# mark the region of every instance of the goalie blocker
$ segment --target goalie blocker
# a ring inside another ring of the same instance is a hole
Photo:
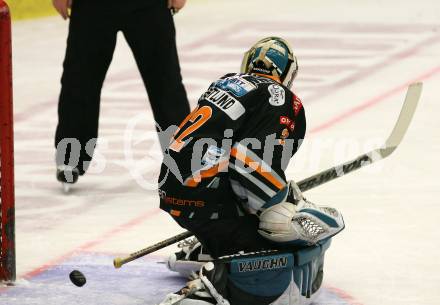
[[[323,264],[325,251],[330,247],[331,239],[326,239],[312,246],[293,252],[284,252],[273,250],[227,256],[222,257],[204,265],[194,280],[188,282],[187,286],[178,293],[168,295],[160,305],[208,305],[212,304],[233,305],[251,304],[256,305],[290,305],[309,304],[313,302],[319,294],[323,277]]]

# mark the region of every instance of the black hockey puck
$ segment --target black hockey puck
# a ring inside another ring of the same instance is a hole
[[[86,284],[86,279],[83,273],[77,270],[73,270],[69,275],[69,277],[72,283],[77,286],[80,287],[81,287]]]

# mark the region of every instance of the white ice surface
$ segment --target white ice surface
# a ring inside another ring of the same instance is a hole
[[[440,3],[434,0],[412,1],[318,1],[211,0],[191,2],[175,17],[183,76],[192,104],[215,77],[238,69],[242,52],[254,41],[270,34],[286,37],[292,42],[303,69],[299,73],[295,90],[305,103],[309,133],[307,139],[288,169],[288,176],[298,180],[327,167],[361,153],[369,142],[378,143],[388,135],[396,119],[404,97],[404,89],[396,90],[407,82],[420,79],[425,82],[421,102],[402,145],[387,160],[308,192],[307,197],[314,202],[333,205],[344,213],[346,228],[335,240],[327,255],[325,283],[344,291],[362,304],[377,305],[440,304],[439,200],[440,106],[439,96],[440,66]],[[107,253],[128,253],[178,233],[182,230],[164,213],[159,211],[156,193],[153,188],[161,157],[153,128],[151,110],[131,53],[121,34],[103,92],[100,131],[103,141],[99,147],[102,155],[89,174],[82,178],[69,195],[63,194],[61,186],[55,181],[53,139],[56,122],[56,106],[68,24],[56,17],[30,21],[16,22],[13,27],[16,155],[16,227],[18,276],[23,277],[47,264],[52,265],[73,252],[92,251]],[[316,132],[318,126],[371,101],[374,104]],[[134,128],[134,138],[127,143],[135,161],[129,162],[124,151],[124,135]],[[135,179],[142,157],[145,171]],[[173,250],[167,247],[157,254],[165,255]],[[341,84],[351,76],[356,76],[354,80]]]

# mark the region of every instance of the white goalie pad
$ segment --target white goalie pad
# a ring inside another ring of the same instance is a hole
[[[170,294],[158,305],[230,305],[229,301],[222,296],[216,289],[212,283],[205,274],[210,272],[214,272],[215,266],[211,261],[202,265],[198,274],[194,274],[194,279],[188,282],[186,286],[177,293]]]

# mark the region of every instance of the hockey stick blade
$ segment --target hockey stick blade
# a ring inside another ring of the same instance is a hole
[[[382,147],[379,148],[364,154],[352,160],[325,170],[319,173],[300,181],[298,185],[301,191],[305,191],[347,174],[365,166],[387,157],[396,149],[401,142],[409,126],[416,109],[422,90],[422,82],[411,84],[408,88],[404,103],[397,121],[390,135]]]
[[[391,134],[387,140],[384,148],[380,151],[382,158],[384,158],[391,154],[397,147],[401,142],[411,122],[420,98],[422,90],[423,83],[419,82],[418,83],[414,83],[409,86],[402,110]]]
[[[344,163],[330,168],[303,180],[297,183],[302,192],[306,191],[347,174],[365,166],[387,157],[396,149],[401,142],[409,126],[416,109],[422,90],[422,82],[411,84],[408,88],[404,103],[397,121],[390,135],[382,147],[361,155],[353,160]],[[119,268],[124,264],[153,252],[189,237],[193,235],[191,232],[187,231],[146,248],[139,251],[135,252],[124,258],[114,258],[114,264],[115,268]]]

